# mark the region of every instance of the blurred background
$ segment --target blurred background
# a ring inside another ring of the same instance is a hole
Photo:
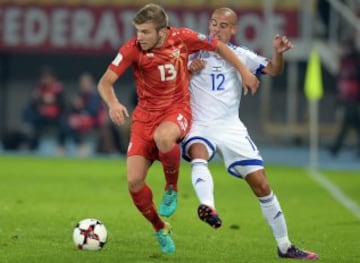
[[[126,153],[129,123],[121,128],[115,127],[108,121],[106,110],[91,92],[100,77],[115,55],[120,45],[135,34],[131,21],[135,12],[150,1],[110,0],[16,0],[10,1],[0,0],[0,122],[1,152],[14,151],[64,155],[121,154]],[[323,96],[318,102],[319,112],[318,141],[321,153],[328,162],[348,158],[351,163],[358,164],[360,159],[360,131],[350,127],[348,134],[339,135],[346,111],[343,106],[347,104],[339,94],[339,80],[342,70],[354,72],[350,79],[352,89],[348,99],[354,101],[355,109],[360,115],[359,102],[360,94],[358,54],[360,39],[360,0],[244,0],[240,1],[228,0],[165,0],[152,2],[161,4],[168,11],[171,26],[187,26],[202,33],[207,33],[208,18],[215,7],[231,7],[239,14],[238,31],[234,43],[245,45],[264,56],[272,57],[272,38],[277,33],[287,35],[295,45],[295,49],[286,53],[286,65],[282,76],[274,78],[263,76],[261,80],[261,88],[255,96],[247,96],[242,99],[240,115],[254,141],[263,149],[270,160],[277,149],[298,149],[306,153],[301,156],[305,162],[309,141],[309,122],[310,116],[308,102],[304,94],[304,78],[310,52],[315,49],[319,54],[322,68]],[[115,87],[119,97],[131,112],[136,102],[135,89],[130,69]],[[41,95],[47,104],[58,103],[58,108],[41,109],[50,119],[54,117],[57,121],[40,119],[35,110],[39,105]],[[359,118],[355,116],[351,119],[360,130]],[[291,160],[298,161],[300,157],[292,156]],[[346,55],[349,61],[341,63]]]

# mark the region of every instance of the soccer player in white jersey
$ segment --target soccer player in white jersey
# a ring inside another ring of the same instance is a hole
[[[183,143],[183,151],[185,159],[191,160],[192,170],[192,183],[199,200],[198,214],[199,218],[215,228],[221,227],[222,222],[215,209],[215,205],[213,189],[214,188],[213,179],[208,168],[208,162],[217,151],[223,159],[228,172],[234,176],[244,179],[257,197],[263,214],[272,231],[277,244],[278,257],[287,258],[316,260],[319,256],[315,253],[298,249],[289,240],[285,219],[281,208],[276,196],[270,187],[265,175],[263,160],[255,144],[251,139],[245,126],[239,118],[240,99],[242,91],[241,78],[233,67],[214,52],[206,51],[202,51],[193,54],[190,58],[188,66],[193,75],[191,81],[190,89],[191,93],[191,105],[193,117],[193,123],[190,131]],[[234,52],[251,71],[258,74],[262,73],[274,76],[280,74],[283,68],[283,53],[293,47],[292,43],[284,36],[276,35],[273,41],[274,52],[271,60],[262,57],[246,48],[234,45],[229,42],[231,38],[236,32],[237,16],[235,12],[228,8],[219,8],[213,12],[209,26],[210,35],[217,38],[232,48]],[[242,92],[247,94],[247,89]]]

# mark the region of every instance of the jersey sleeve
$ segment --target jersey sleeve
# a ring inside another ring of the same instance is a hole
[[[112,70],[114,72],[119,76],[123,74],[128,67],[134,62],[137,56],[138,52],[138,50],[136,44],[136,40],[133,38],[126,43],[121,47],[120,48],[116,56],[108,67],[108,69]]]
[[[238,47],[235,52],[239,58],[253,74],[257,75],[265,73],[261,70],[266,67],[269,62],[269,59],[265,57],[259,55],[253,51],[247,48],[243,47]]]
[[[203,34],[194,31],[188,28],[180,28],[180,31],[182,35],[182,38],[186,44],[190,54],[201,50],[215,51],[215,48],[216,50],[218,44],[218,40],[217,39],[210,36],[207,36]]]
[[[189,69],[192,62],[195,60],[200,58],[200,53],[201,53],[199,50],[198,52],[190,54],[188,58],[187,68]]]

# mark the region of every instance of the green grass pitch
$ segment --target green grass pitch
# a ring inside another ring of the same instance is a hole
[[[223,220],[223,227],[215,231],[197,218],[196,211],[198,203],[191,185],[189,163],[182,163],[179,187],[179,205],[175,214],[168,220],[172,225],[174,231],[173,236],[177,250],[174,255],[162,255],[154,237],[152,227],[138,212],[133,205],[127,190],[125,161],[118,158],[100,159],[64,159],[5,155],[0,158],[0,263],[29,263],[112,262],[168,262],[204,263],[215,262],[289,262],[277,258],[275,242],[259,208],[259,204],[245,182],[228,175],[221,163],[213,163],[210,167],[214,174],[217,209]],[[272,186],[279,199],[286,217],[290,239],[299,247],[316,251],[320,256],[319,262],[360,262],[360,220],[340,204],[323,188],[307,175],[307,169],[275,166],[268,166],[267,175]],[[72,229],[78,221],[90,217],[98,218],[106,225],[109,235],[108,242],[102,251],[95,252],[77,250],[72,241]],[[358,171],[321,171],[321,173],[340,188],[344,193],[359,205],[360,201],[360,177]],[[147,181],[153,190],[155,202],[159,204],[163,192],[164,180],[160,163],[155,163],[151,169]]]

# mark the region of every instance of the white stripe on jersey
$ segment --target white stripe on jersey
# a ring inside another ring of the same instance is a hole
[[[197,122],[206,123],[210,124],[215,122],[218,124],[224,121],[239,121],[239,110],[242,91],[242,86],[241,77],[235,68],[223,59],[216,52],[201,51],[190,56],[189,61],[200,58],[206,62],[205,68],[199,73],[192,76],[190,84],[191,100],[191,106],[193,114],[193,120]],[[236,55],[252,73],[256,74],[258,69],[265,67],[268,63],[268,59],[259,55],[248,49],[243,47],[227,44],[233,50]]]

